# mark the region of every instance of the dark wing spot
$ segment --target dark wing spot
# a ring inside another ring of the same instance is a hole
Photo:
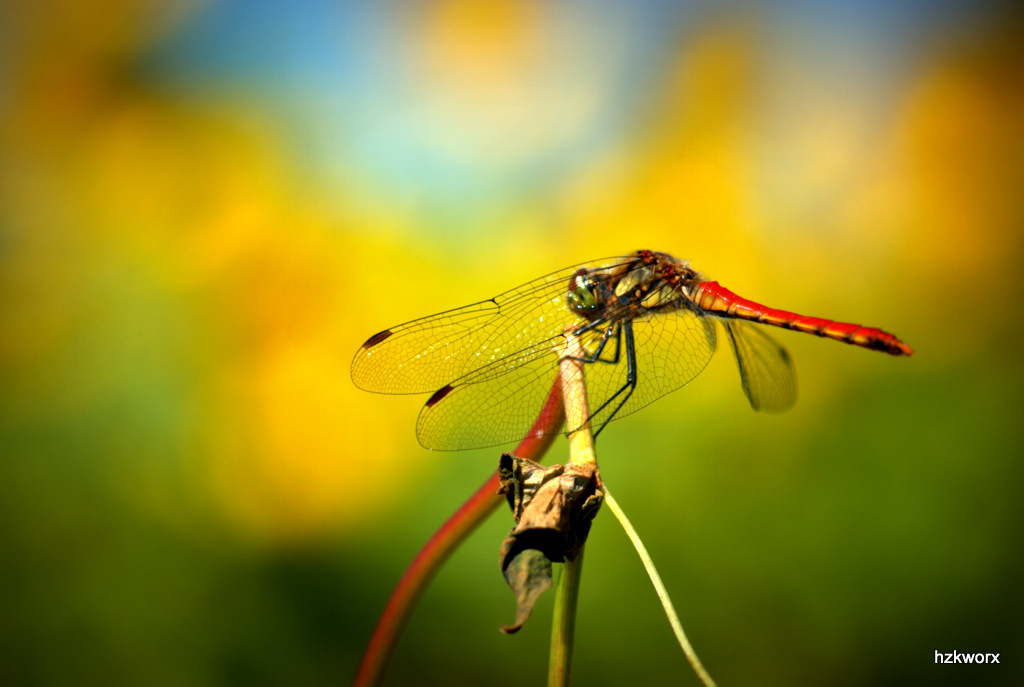
[[[449,384],[436,391],[426,402],[426,407],[432,407],[441,400],[453,390],[453,386]]]
[[[366,349],[375,346],[392,335],[391,330],[384,330],[372,336],[363,344],[362,348]]]

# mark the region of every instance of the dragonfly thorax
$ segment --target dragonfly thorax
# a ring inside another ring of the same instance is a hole
[[[635,260],[625,265],[623,270],[612,276],[612,289],[617,305],[632,317],[638,317],[644,313],[681,307],[685,304],[687,290],[700,280],[700,275],[684,261],[678,260],[669,255],[652,251],[638,251]]]

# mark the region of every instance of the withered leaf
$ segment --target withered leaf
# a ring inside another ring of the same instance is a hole
[[[529,616],[538,597],[551,586],[551,563],[574,558],[586,539],[593,519],[603,500],[597,468],[592,465],[556,465],[548,467],[506,453],[502,455],[499,465],[502,488],[507,497],[517,523],[503,543],[500,556],[503,575],[516,597],[517,611],[515,624],[501,629],[508,633],[516,632]]]
[[[530,616],[535,603],[542,593],[552,586],[552,562],[540,551],[533,549],[525,549],[511,559],[503,571],[504,578],[516,596],[516,618],[511,626],[501,626],[502,631],[508,634],[517,632]]]

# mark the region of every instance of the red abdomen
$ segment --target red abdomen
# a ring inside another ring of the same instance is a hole
[[[714,281],[699,283],[689,296],[692,303],[706,312],[725,317],[733,317],[818,335],[870,349],[883,351],[893,355],[913,355],[913,350],[893,335],[879,329],[805,316],[782,310],[770,308],[738,296]]]

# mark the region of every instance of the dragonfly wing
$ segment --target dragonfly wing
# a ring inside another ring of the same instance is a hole
[[[417,438],[424,447],[439,450],[457,450],[489,447],[522,439],[542,411],[552,386],[558,378],[559,351],[564,347],[564,337],[560,334],[477,369],[442,387],[433,394],[421,411],[417,423]],[[555,426],[548,433],[558,432],[561,426]]]
[[[409,322],[379,333],[367,340],[355,355],[351,368],[352,378],[357,387],[371,392],[397,394],[425,393],[432,392],[478,368],[500,362],[533,344],[561,334],[566,326],[582,323],[583,319],[568,309],[565,296],[571,276],[581,267],[610,269],[626,258],[614,258],[566,268],[534,280],[491,299]]]
[[[756,411],[779,412],[791,408],[796,401],[796,383],[794,367],[787,351],[771,337],[754,324],[737,320],[722,320],[738,364],[742,387],[751,405]]]
[[[634,334],[637,374],[636,387],[619,410],[614,412],[629,390],[624,388],[627,382],[627,358],[623,331],[622,347],[616,363],[599,360],[585,366],[587,396],[592,428],[596,430],[610,419],[618,419],[639,410],[659,398],[686,385],[704,369],[713,355],[716,344],[716,332],[712,321],[696,314],[687,308],[656,312],[649,318],[634,320],[632,325]],[[592,338],[583,342],[585,350],[594,351],[597,333],[585,335]],[[616,344],[610,340],[601,358],[612,359],[614,351],[606,350]]]

